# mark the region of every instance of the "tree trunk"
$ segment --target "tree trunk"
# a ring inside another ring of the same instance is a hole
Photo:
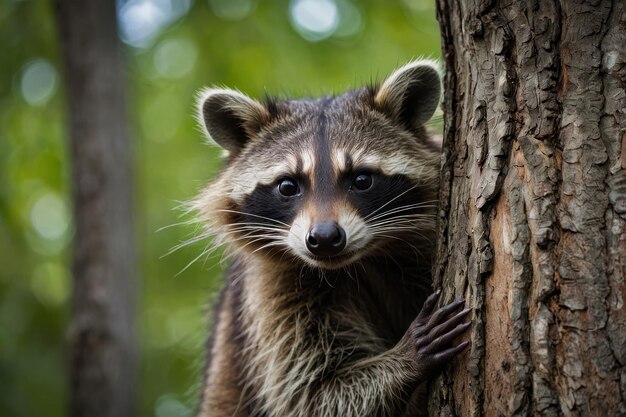
[[[132,177],[124,98],[123,63],[117,33],[115,2],[98,0],[58,0],[57,5],[59,27],[64,55],[66,88],[69,104],[70,149],[73,166],[72,176],[75,229],[73,263],[73,291],[72,310],[68,335],[70,348],[70,415],[89,417],[130,417],[135,415],[136,355],[134,329],[134,307],[135,281],[133,227],[131,215]]]
[[[469,350],[432,384],[429,407],[431,416],[626,416],[626,229],[626,13],[624,1],[521,1],[517,2],[437,0],[446,70],[445,122],[438,257],[434,273],[435,287],[443,287],[446,298],[463,295],[474,310]]]

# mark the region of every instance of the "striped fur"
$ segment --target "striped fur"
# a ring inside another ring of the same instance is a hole
[[[222,171],[192,204],[207,225],[207,233],[216,237],[218,243],[225,244],[232,263],[216,310],[202,395],[198,416],[331,417],[398,416],[416,407],[424,412],[425,404],[410,404],[420,383],[426,380],[426,366],[415,359],[407,331],[430,290],[430,258],[433,245],[439,161],[439,154],[423,124],[433,112],[439,98],[438,75],[429,63],[413,62],[394,73],[379,87],[365,88],[326,98],[259,102],[230,90],[207,90],[201,97],[199,116],[213,140],[230,151]],[[331,220],[346,230],[345,255],[330,259],[309,256],[305,239],[312,223]],[[297,180],[300,194],[290,199],[277,194],[277,185],[284,176]],[[371,173],[374,182],[369,193],[355,191],[351,181],[360,172]]]

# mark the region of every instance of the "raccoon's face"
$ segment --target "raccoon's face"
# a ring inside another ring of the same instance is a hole
[[[302,261],[311,266],[332,269],[343,267],[369,255],[396,251],[400,248],[414,250],[417,242],[427,240],[432,234],[438,178],[439,154],[434,144],[430,143],[423,125],[430,118],[438,103],[440,92],[440,78],[432,64],[421,61],[411,63],[395,72],[378,88],[364,88],[333,97],[316,99],[258,102],[234,90],[210,89],[203,93],[200,104],[200,115],[209,136],[229,153],[225,167],[219,176],[195,202],[204,217],[212,221],[215,233],[234,248],[244,249],[261,256],[271,256],[286,262]]]

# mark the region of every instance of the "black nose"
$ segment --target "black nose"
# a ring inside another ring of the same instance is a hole
[[[310,230],[306,237],[306,246],[312,254],[319,256],[333,256],[338,254],[342,251],[346,244],[346,236],[344,231],[337,223],[330,221],[316,223]]]

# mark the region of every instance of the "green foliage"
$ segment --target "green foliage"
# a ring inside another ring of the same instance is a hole
[[[186,246],[164,257],[173,247],[199,233],[195,225],[174,224],[190,220],[179,208],[180,202],[189,200],[219,168],[219,150],[205,145],[193,119],[195,91],[206,85],[227,85],[257,97],[265,94],[299,96],[327,94],[377,80],[399,65],[418,56],[439,57],[439,36],[433,4],[427,1],[325,0],[337,6],[341,18],[334,34],[317,41],[310,40],[321,34],[296,28],[293,17],[294,1],[197,0],[186,14],[169,22],[141,47],[126,46],[129,106],[136,179],[136,228],[140,254],[141,290],[138,302],[140,353],[140,416],[181,416],[195,407],[208,322],[207,308],[220,283],[221,268],[219,253],[195,260],[209,242]],[[64,416],[67,392],[65,335],[71,294],[70,246],[72,236],[66,113],[60,65],[60,52],[52,2],[6,0],[0,4],[0,40],[3,53],[0,57],[0,254],[0,416]]]

